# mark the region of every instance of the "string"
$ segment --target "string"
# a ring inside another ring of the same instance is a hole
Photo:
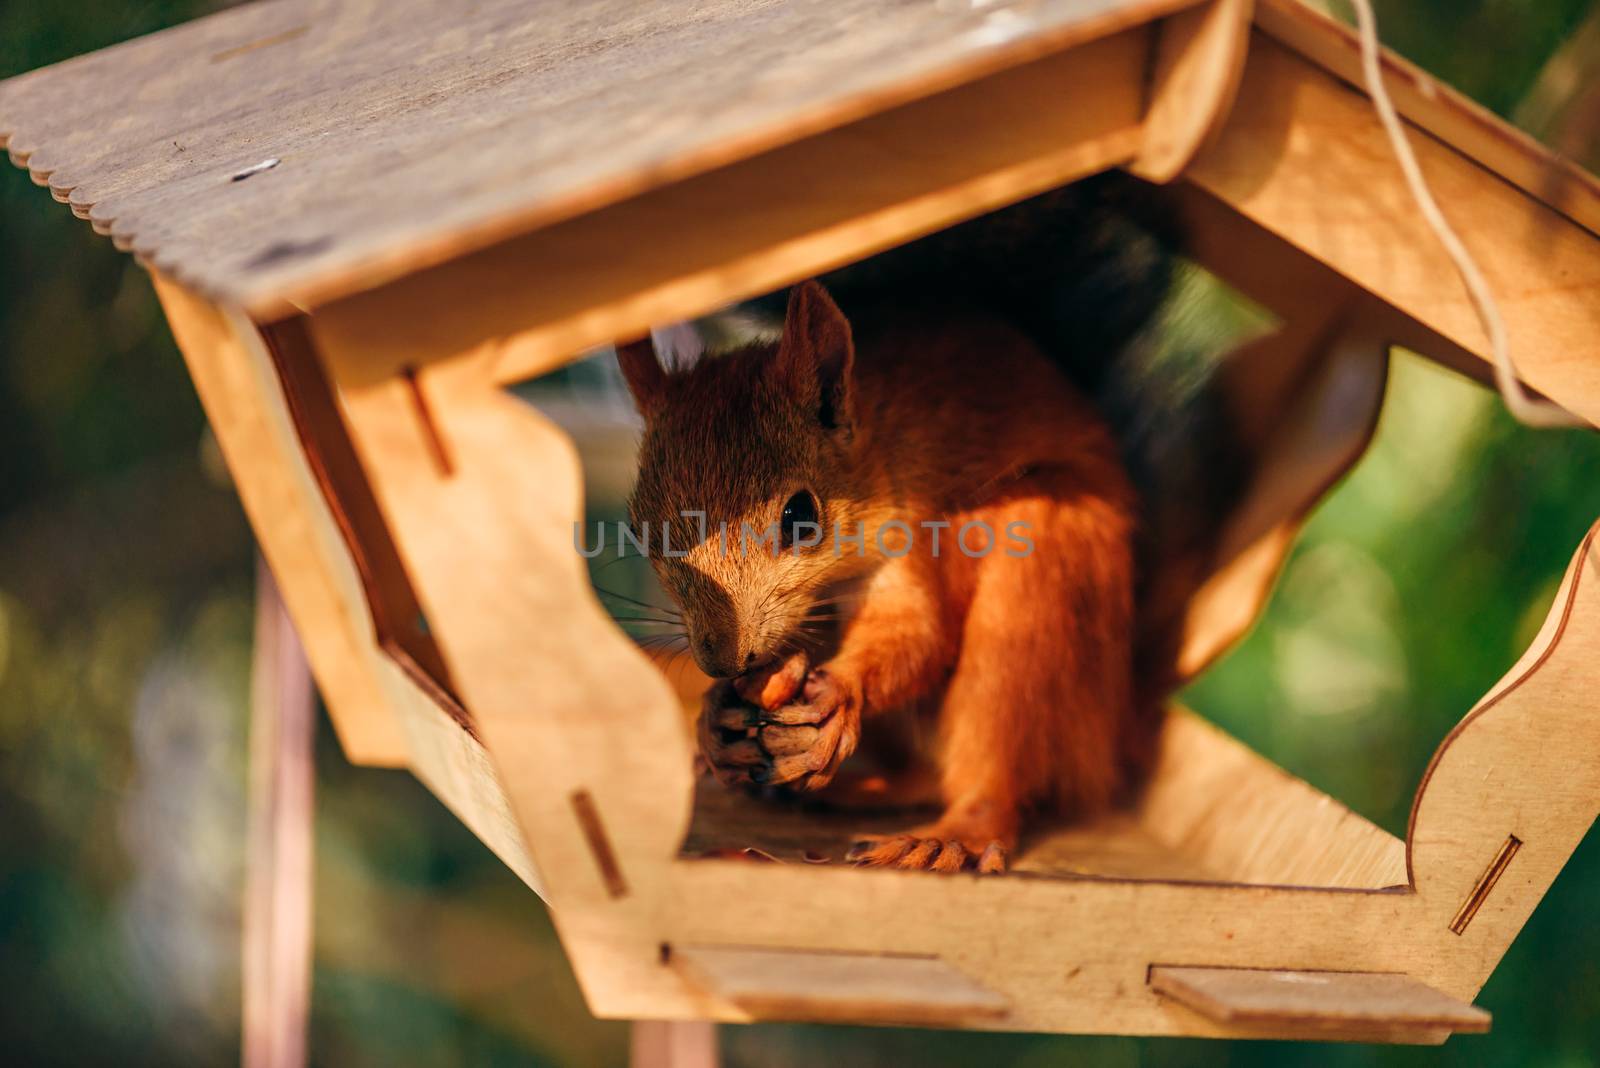
[[[1526,426],[1542,428],[1588,426],[1558,405],[1534,399],[1522,386],[1512,359],[1506,329],[1497,304],[1476,261],[1444,215],[1425,180],[1403,126],[1382,81],[1379,59],[1380,51],[1374,14],[1369,0],[1350,0],[1356,12],[1364,82],[1416,203],[1459,273],[1490,345],[1496,385],[1509,412]]]

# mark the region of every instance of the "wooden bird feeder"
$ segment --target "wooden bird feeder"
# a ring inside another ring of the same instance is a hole
[[[236,9],[0,84],[0,140],[40,184],[148,267],[245,505],[301,635],[347,756],[359,764],[409,768],[547,902],[592,1011],[633,1019],[822,1020],[1032,1031],[1433,1041],[1489,1025],[1470,1002],[1596,816],[1600,791],[1600,548],[1585,540],[1531,649],[1442,742],[1418,789],[1406,840],[1393,837],[1186,712],[1172,711],[1156,777],[1133,812],[1040,834],[1005,877],[953,876],[703,857],[716,845],[825,843],[837,826],[696,786],[678,694],[598,604],[570,534],[583,513],[579,461],[568,437],[501,387],[561,366],[588,349],[779,287],[1111,167],[1161,183],[1184,218],[1196,260],[1281,318],[1280,330],[1234,353],[1228,378],[1240,432],[1260,459],[1253,486],[1192,614],[1185,665],[1198,670],[1252,622],[1302,515],[1366,447],[1392,343],[1488,380],[1488,348],[1459,278],[1415,208],[1360,80],[1353,34],[1290,0],[1046,0],[1023,4],[587,0],[581,3],[281,0]],[[1600,420],[1600,184],[1404,62],[1384,54],[1384,72],[1426,173],[1499,298],[1524,382],[1586,421]]]

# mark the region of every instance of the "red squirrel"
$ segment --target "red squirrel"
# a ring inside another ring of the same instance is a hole
[[[619,361],[646,423],[630,517],[635,527],[668,523],[673,552],[652,552],[652,566],[684,618],[695,659],[713,677],[697,728],[701,755],[724,783],[773,783],[798,792],[824,788],[859,743],[893,762],[907,722],[936,721],[944,815],[909,834],[864,843],[860,863],[908,868],[1001,870],[1029,813],[1093,814],[1129,795],[1150,769],[1166,696],[1175,685],[1183,617],[1250,474],[1232,435],[1216,357],[1221,339],[1173,329],[1164,314],[1181,264],[1182,228],[1155,187],[1110,172],[970,220],[829,273],[823,280],[741,305],[736,319],[783,317],[776,341],[745,346],[682,370],[665,370],[646,341],[619,347]],[[970,554],[954,541],[969,524],[973,548],[984,538],[982,522],[998,542],[987,553]],[[770,546],[743,539],[743,526],[779,533]]]
[[[850,322],[819,283],[793,287],[778,342],[747,345],[680,371],[664,368],[648,340],[618,346],[623,374],[645,420],[637,484],[628,505],[634,529],[666,530],[670,551],[650,553],[660,582],[682,612],[694,658],[716,682],[706,696],[699,735],[703,756],[722,781],[779,784],[807,792],[825,787],[876,720],[895,713],[937,718],[943,815],[906,835],[865,842],[851,858],[868,865],[937,870],[1002,870],[1029,812],[1094,813],[1115,803],[1153,747],[1154,720],[1134,706],[1136,498],[1110,429],[1058,366],[1023,333],[979,308],[946,308],[937,320],[884,307]],[[776,547],[750,536],[776,528]]]

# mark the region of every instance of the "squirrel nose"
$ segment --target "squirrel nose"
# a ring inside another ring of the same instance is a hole
[[[732,677],[742,673],[756,664],[758,657],[754,649],[740,653],[735,642],[719,640],[719,636],[712,634],[703,634],[694,641],[693,652],[698,665],[709,675],[716,677]]]
[[[734,650],[725,647],[714,635],[706,634],[701,636],[695,641],[693,650],[696,661],[705,673],[713,677],[732,677],[741,671]]]

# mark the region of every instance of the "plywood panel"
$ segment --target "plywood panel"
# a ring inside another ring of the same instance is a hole
[[[1287,241],[1463,351],[1487,361],[1490,346],[1455,268],[1419,212],[1369,100],[1303,56],[1257,31],[1236,103],[1218,143],[1198,156],[1184,176],[1249,221]],[[1414,129],[1411,136],[1421,166],[1447,216],[1477,260],[1501,309],[1518,369],[1525,382],[1591,422],[1600,416],[1600,238],[1424,131]]]
[[[1385,84],[1398,111],[1406,120],[1592,231],[1600,234],[1600,179],[1568,160],[1555,155],[1535,139],[1396,54],[1385,50],[1379,58]],[[1299,0],[1259,0],[1256,19],[1262,31],[1355,87],[1362,87],[1359,41],[1354,30]]]
[[[405,763],[409,752],[403,728],[395,716],[386,675],[393,667],[380,664],[359,578],[306,460],[263,338],[248,322],[228,314],[177,285],[158,278],[157,291],[258,540],[307,649],[308,657],[347,755],[358,763],[393,766]]]
[[[304,452],[264,340],[254,328],[168,280],[159,279],[156,286],[266,560],[274,571],[347,757],[357,764],[410,767],[523,881],[538,890],[539,882],[499,783],[479,742],[379,646],[360,576]]]
[[[519,0],[390,0],[386,3],[282,0],[229,12],[0,84],[0,141],[77,211],[171,276],[212,297],[256,309],[326,299],[504,238],[1181,8],[1193,0],[1042,0],[1024,5],[778,0],[609,0],[532,4]]]
[[[322,346],[343,352],[353,372],[377,377],[486,344],[497,347],[495,374],[505,382],[542,373],[588,349],[816,274],[1132,158],[1139,144],[1143,69],[1148,45],[1144,31],[1134,30],[1093,42],[567,221],[321,308],[311,322]]]

